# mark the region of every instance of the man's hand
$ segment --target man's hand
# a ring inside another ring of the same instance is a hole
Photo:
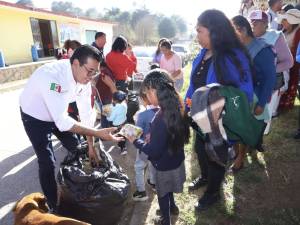
[[[92,166],[99,166],[100,160],[97,155],[96,151],[94,147],[89,145],[88,148],[88,152],[89,160]]]
[[[100,74],[102,75],[101,78],[104,83],[110,88],[112,92],[115,92],[117,90],[114,82],[109,76],[105,74]]]
[[[260,115],[264,112],[264,108],[260,106],[257,105],[255,108],[254,113],[256,115]]]
[[[99,129],[97,132],[96,130],[97,136],[98,137],[105,140],[119,142],[119,141],[123,141],[124,139],[124,137],[121,137],[116,134],[114,134],[112,133],[118,129],[115,127],[110,127],[112,128],[107,128]]]

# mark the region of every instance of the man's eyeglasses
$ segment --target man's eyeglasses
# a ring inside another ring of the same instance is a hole
[[[99,75],[100,72],[97,70],[89,70],[83,63],[83,66],[87,72],[87,76],[91,78],[93,78]]]

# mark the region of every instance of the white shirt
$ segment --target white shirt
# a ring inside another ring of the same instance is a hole
[[[49,63],[48,63],[40,67],[32,74],[20,96],[20,106],[23,112],[41,121],[54,122],[57,127],[60,131],[69,131],[76,122],[75,120],[68,116],[67,110],[69,103],[74,101],[75,98],[79,111],[79,115],[81,120],[84,125],[91,127],[94,125],[93,111],[91,105],[91,84],[89,83],[85,85],[77,83],[74,79],[71,67],[70,59],[66,59]]]
[[[280,27],[278,23],[277,24],[276,19],[278,16],[273,10],[269,8],[267,11],[269,21],[268,28],[270,29],[279,30],[279,26]]]
[[[182,61],[180,56],[175,53],[174,53],[171,58],[168,59],[167,60],[163,54],[160,61],[160,68],[165,70],[169,72],[171,74],[178,70],[181,70],[182,68]],[[183,78],[183,73],[181,72],[182,73],[175,77],[175,80]]]

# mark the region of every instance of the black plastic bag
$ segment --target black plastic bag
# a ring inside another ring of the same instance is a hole
[[[116,164],[109,154],[102,150],[101,143],[97,143],[95,148],[99,151],[102,161],[98,167],[94,168],[90,166],[86,155],[87,147],[77,151],[75,155],[71,155],[67,156],[61,166],[58,174],[59,192],[59,212],[61,215],[70,217],[90,223],[93,225],[112,225],[117,224],[122,214],[130,188],[130,184],[127,175],[123,173],[121,168]]]
[[[137,95],[133,93],[129,93],[128,96],[128,100],[127,107],[128,105],[127,114],[127,123],[129,123],[134,124],[134,120],[133,117],[135,114],[139,109],[139,102],[138,97]]]

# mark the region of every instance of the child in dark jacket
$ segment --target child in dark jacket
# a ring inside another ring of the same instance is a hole
[[[183,184],[186,179],[184,161],[185,157],[184,152],[184,143],[187,143],[189,138],[189,130],[188,125],[185,120],[183,103],[178,93],[176,92],[173,81],[165,71],[158,69],[150,71],[143,82],[142,87],[145,91],[147,97],[151,104],[160,108],[156,114],[151,124],[150,133],[150,139],[147,143],[141,139],[136,139],[133,137],[127,137],[129,141],[133,143],[138,149],[145,153],[155,169],[155,182],[161,216],[157,218],[157,224],[170,225],[170,213],[175,214],[179,213],[178,207],[176,206],[173,193],[179,193],[183,191]]]

